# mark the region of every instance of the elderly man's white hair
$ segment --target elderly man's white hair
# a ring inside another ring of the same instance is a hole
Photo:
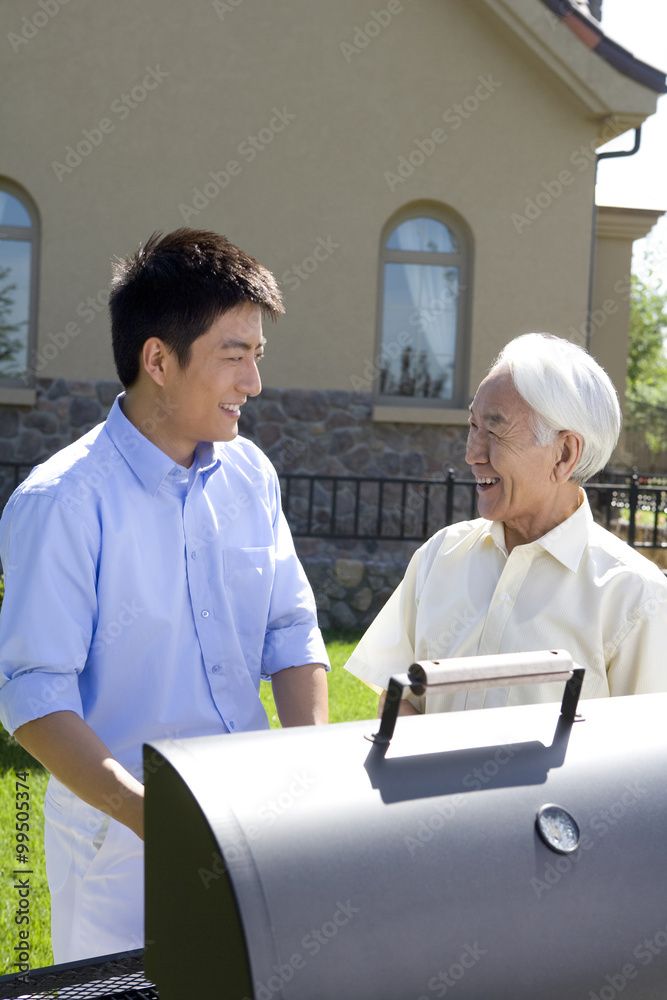
[[[568,430],[580,434],[583,439],[582,455],[571,478],[581,484],[606,465],[617,442],[621,427],[621,414],[616,391],[609,377],[600,365],[582,348],[564,339],[543,333],[530,333],[518,337],[507,344],[492,366],[491,373],[501,369],[509,370],[517,391],[534,411],[536,444],[541,445],[551,444],[560,430]]]

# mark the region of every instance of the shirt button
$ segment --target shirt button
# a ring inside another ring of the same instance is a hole
[[[213,673],[218,673],[220,669],[220,667],[219,665],[215,665],[211,668]]]
[[[508,602],[510,599],[510,595],[508,594],[504,594],[502,598],[503,602]]]
[[[229,721],[227,724],[229,729],[232,731],[235,729],[235,724],[233,721]]]
[[[196,551],[192,551],[191,553],[191,557],[192,559],[196,559],[197,557],[197,553]]]
[[[201,612],[201,616],[204,618],[205,618],[209,617],[209,612],[208,610],[204,610]]]

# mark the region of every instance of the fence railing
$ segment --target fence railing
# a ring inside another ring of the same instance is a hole
[[[402,479],[290,474],[280,475],[284,511],[294,536],[328,539],[352,539],[374,541],[424,541],[440,528],[462,518],[476,518],[476,482],[472,479],[458,479],[451,468],[445,477],[426,479]],[[624,537],[633,548],[667,548],[667,482],[646,483],[635,473],[624,483],[594,482],[585,486],[596,520]]]
[[[284,511],[294,536],[327,539],[351,539],[371,541],[424,541],[440,528],[457,520],[476,517],[476,485],[474,479],[457,479],[455,471],[451,468],[445,476],[417,479],[289,474],[280,475]],[[585,485],[596,520],[625,538],[635,548],[667,548],[667,478],[650,480],[635,473],[624,482],[596,482]],[[30,471],[31,464],[0,461],[0,510],[14,489]]]
[[[34,463],[22,463],[5,461],[0,463],[0,511],[2,511],[13,490],[29,475]]]

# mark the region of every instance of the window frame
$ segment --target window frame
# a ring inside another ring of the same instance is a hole
[[[472,240],[469,228],[459,215],[441,204],[429,202],[417,202],[406,206],[392,215],[381,231],[379,254],[378,293],[376,315],[376,358],[380,367],[383,350],[382,336],[384,303],[385,267],[386,263],[406,263],[442,266],[456,266],[459,270],[459,293],[457,297],[456,342],[452,397],[445,399],[381,394],[379,376],[373,396],[374,408],[403,408],[445,412],[451,415],[453,411],[463,410],[467,411],[469,400],[470,320],[470,289],[472,269]],[[429,218],[446,226],[457,240],[459,250],[455,253],[436,253],[425,251],[389,250],[386,246],[391,235],[403,222],[418,218]]]
[[[26,369],[26,376],[12,376],[0,374],[0,395],[3,395],[2,390],[23,388],[33,389],[35,385],[35,366],[33,362],[37,344],[37,315],[39,295],[39,258],[40,228],[39,215],[34,201],[22,187],[5,177],[0,177],[0,190],[18,200],[30,217],[31,227],[19,226],[11,226],[0,224],[0,240],[15,240],[30,243],[30,286],[28,300],[29,315],[28,320]]]

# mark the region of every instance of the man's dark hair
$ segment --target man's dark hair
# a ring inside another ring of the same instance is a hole
[[[284,312],[280,292],[273,274],[223,236],[212,232],[181,228],[165,236],[156,231],[134,255],[116,263],[109,304],[111,319],[113,353],[118,376],[127,389],[138,377],[141,351],[147,339],[158,336],[174,353],[182,369],[189,364],[192,343],[207,331],[220,316],[236,306],[249,302],[257,305],[273,319]]]

